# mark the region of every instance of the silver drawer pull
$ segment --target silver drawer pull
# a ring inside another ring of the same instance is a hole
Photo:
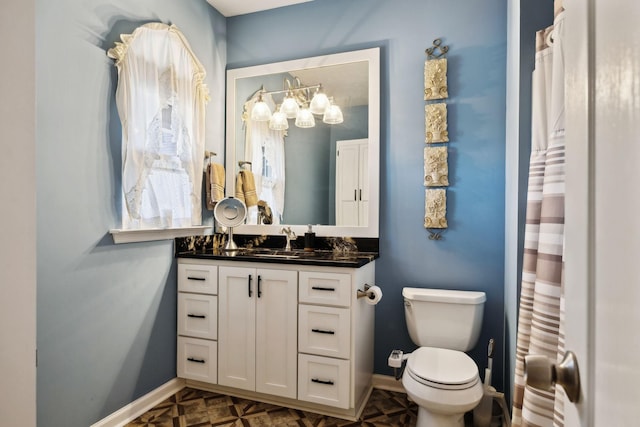
[[[188,276],[187,278],[188,280],[205,281],[206,279],[207,278],[197,277],[192,277]]]
[[[312,329],[311,331],[315,333],[328,334],[333,335],[336,333],[333,331],[317,329]]]
[[[331,292],[335,291],[335,288],[325,287],[313,286],[312,288],[313,290],[326,291],[331,291]]]
[[[201,359],[197,359],[189,357],[189,358],[186,359],[191,362],[199,363],[203,364],[206,363],[205,360]]]
[[[315,383],[323,384],[328,385],[334,385],[334,382],[330,380],[321,380],[316,378],[312,378],[311,381]]]
[[[189,314],[187,314],[188,317],[193,318],[205,319],[206,317],[206,315]]]

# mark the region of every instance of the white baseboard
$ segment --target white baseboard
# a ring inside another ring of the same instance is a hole
[[[115,427],[122,426],[132,421],[172,395],[184,388],[185,384],[184,379],[179,378],[175,378],[146,394],[99,421],[91,425],[91,427]]]
[[[402,384],[401,380],[396,380],[394,376],[385,375],[379,374],[373,374],[372,379],[372,384],[374,388],[391,391],[397,392],[406,393],[403,385]]]

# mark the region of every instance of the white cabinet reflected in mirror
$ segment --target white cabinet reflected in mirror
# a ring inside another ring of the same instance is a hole
[[[241,169],[251,170],[260,207],[251,205],[246,223],[233,230],[239,234],[280,234],[283,227],[289,227],[300,236],[311,223],[318,236],[378,237],[379,175],[380,60],[378,48],[362,50],[227,70],[227,83],[226,195],[236,196],[237,176]],[[310,109],[307,119],[300,113],[282,108],[283,103],[293,101],[298,110]],[[331,107],[318,104],[314,95],[317,91],[328,96]],[[271,218],[263,214],[267,205]]]

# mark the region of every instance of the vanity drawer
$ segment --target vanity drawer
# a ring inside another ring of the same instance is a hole
[[[217,266],[189,264],[184,264],[178,263],[178,290],[185,292],[192,292],[212,294],[217,294],[218,290]]]
[[[217,296],[211,295],[186,293],[180,292],[178,295],[178,335],[182,335],[210,339],[217,339]]]
[[[351,338],[350,329],[350,310],[345,308],[341,308],[306,305],[300,304],[299,309],[298,351],[302,353],[308,353],[339,358],[348,359],[350,355],[350,344]]]
[[[178,337],[177,360],[177,376],[181,378],[197,380],[213,384],[217,384],[217,342],[195,338],[183,337]]]
[[[314,272],[301,271],[299,274],[299,302],[303,303],[329,305],[345,307],[349,307],[351,302],[351,275],[344,273]]]
[[[299,354],[298,359],[298,367],[299,371],[298,382],[298,399],[304,401],[316,403],[346,409],[350,408],[349,395],[349,386],[350,382],[349,361],[311,355]]]

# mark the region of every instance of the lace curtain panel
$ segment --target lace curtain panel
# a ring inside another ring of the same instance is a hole
[[[137,28],[132,34],[123,34],[114,47],[108,51],[108,56],[114,59],[118,74],[116,102],[122,126],[122,188],[123,194],[122,229],[170,227],[184,227],[201,224],[201,204],[202,174],[204,158],[204,141],[205,105],[209,98],[207,88],[203,81],[206,72],[195,56],[184,36],[175,26],[158,23],[150,23]]]
[[[286,180],[285,173],[285,131],[270,129],[268,122],[262,122],[251,120],[248,113],[253,107],[258,97],[259,90],[245,103],[243,118],[245,129],[245,151],[246,155],[252,163],[252,169],[258,198],[266,203],[271,208],[273,215],[273,224],[281,224],[285,207],[285,184]],[[257,208],[249,208],[247,223],[257,224]],[[276,106],[270,94],[265,94],[262,99],[269,105],[271,110],[275,111]]]

